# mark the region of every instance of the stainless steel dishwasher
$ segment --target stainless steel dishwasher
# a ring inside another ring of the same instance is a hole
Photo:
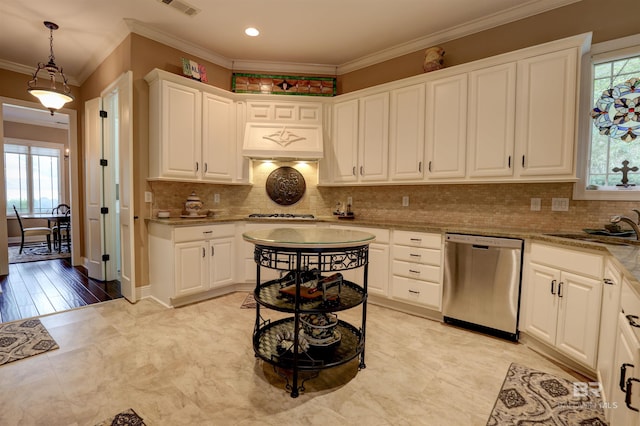
[[[443,314],[445,322],[473,329],[512,340],[518,341],[518,325],[523,241],[519,239],[504,238],[457,234],[445,234]]]

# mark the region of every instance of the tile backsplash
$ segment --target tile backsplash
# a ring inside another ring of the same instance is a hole
[[[172,216],[180,216],[187,196],[193,191],[202,198],[204,209],[212,209],[216,216],[233,215],[247,215],[251,213],[309,213],[319,216],[330,216],[338,202],[346,203],[349,196],[353,201],[352,209],[357,218],[379,221],[396,221],[444,225],[479,226],[513,228],[524,228],[548,232],[553,231],[574,231],[586,228],[602,228],[613,214],[623,214],[635,219],[632,209],[640,207],[637,202],[617,201],[589,201],[572,199],[573,183],[551,183],[457,184],[326,187],[317,186],[317,163],[274,162],[255,162],[253,168],[253,185],[228,185],[155,181],[148,183],[155,196],[151,214],[155,214],[160,209],[170,210]],[[290,206],[278,205],[268,197],[264,185],[269,174],[278,167],[286,165],[296,168],[305,178],[306,192],[300,201]],[[569,198],[569,211],[551,211],[552,198]],[[531,198],[541,198],[541,211],[531,211]],[[407,195],[409,203],[407,207],[402,206],[402,197]],[[214,203],[214,195],[219,193],[220,203]]]

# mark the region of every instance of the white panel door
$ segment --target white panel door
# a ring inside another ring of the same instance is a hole
[[[425,179],[450,178],[461,178],[465,176],[465,164],[467,113],[467,74],[427,82],[426,89],[426,109],[425,132],[427,171],[425,175]]]
[[[209,267],[209,271],[210,287],[213,288],[234,283],[234,274],[233,276],[234,267],[235,251],[234,237],[228,237],[226,238],[217,238],[209,241],[209,254],[210,258]]]
[[[96,98],[85,102],[85,215],[86,219],[85,226],[85,252],[87,259],[87,268],[89,277],[102,281],[106,279],[105,267],[102,257],[104,252],[103,243],[104,234],[103,218],[101,211],[103,203],[102,172],[100,162],[102,158],[102,120],[99,115],[103,104],[101,98]]]
[[[560,300],[556,344],[557,348],[579,361],[595,369],[596,361],[600,319],[601,295],[601,281],[566,272],[562,272],[557,296]]]
[[[613,393],[613,387],[617,385],[614,378],[615,374],[614,360],[618,313],[620,312],[620,299],[622,279],[621,274],[613,264],[611,260],[607,260],[605,267],[604,277],[602,291],[602,306],[598,350],[597,365],[598,377],[602,385],[604,394],[602,398],[606,401],[610,401]]]
[[[203,96],[202,149],[202,175],[205,180],[231,180],[234,174],[235,156],[235,106],[232,100],[213,95],[205,92]]]
[[[387,179],[388,175],[389,119],[389,94],[385,93],[368,96],[360,99],[359,122],[358,147],[359,169],[358,167],[359,180],[364,181],[383,181]]]
[[[391,91],[390,96],[390,155],[389,159],[391,180],[421,180],[423,176],[424,146],[425,96],[425,84],[419,84]]]
[[[184,296],[190,294],[204,291],[209,288],[208,273],[208,268],[209,258],[206,253],[209,248],[209,243],[202,241],[175,243],[175,277],[176,289],[175,293],[176,297]]]
[[[332,176],[334,182],[355,182],[357,178],[358,146],[358,99],[345,102],[336,103],[333,108],[332,138],[333,158]]]
[[[515,126],[515,105],[516,67],[515,62],[470,72],[469,77],[469,91],[468,159],[468,177],[488,177],[509,176],[513,175],[513,165]]]
[[[385,244],[371,243],[369,247],[368,281],[368,293],[372,294],[376,294],[384,296],[388,296],[389,290],[389,245]],[[362,276],[361,274],[356,283],[361,284]]]
[[[527,282],[526,317],[526,322],[525,326],[526,332],[551,345],[555,345],[556,336],[558,309],[559,299],[557,295],[560,279],[560,274],[558,270],[530,262]]]
[[[162,176],[172,177],[195,178],[200,173],[201,167],[202,108],[201,91],[168,81],[162,81],[161,122]]]
[[[520,176],[563,175],[573,175],[573,168],[575,124],[577,104],[577,49],[569,49],[519,61],[517,70],[516,141],[517,170]]]

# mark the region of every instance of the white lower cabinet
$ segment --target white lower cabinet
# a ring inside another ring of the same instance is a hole
[[[423,306],[441,312],[442,286],[442,235],[400,230],[394,230],[392,236],[392,271],[391,296],[395,299]]]
[[[542,244],[532,243],[530,247],[528,270],[526,278],[526,298],[524,330],[530,335],[552,346],[574,360],[592,369],[596,367],[600,321],[602,282],[603,256],[599,254],[572,250]]]
[[[610,396],[606,399],[605,411],[612,426],[637,426],[640,422],[640,377],[640,330],[637,326],[640,313],[640,300],[630,287],[630,284],[623,279],[621,293],[621,308],[618,312],[615,339],[615,354],[612,372],[613,377]]]
[[[150,257],[150,279],[152,296],[167,305],[172,306],[178,298],[192,296],[235,283],[233,262],[235,258],[235,224],[222,224],[180,227],[151,223],[149,227]],[[173,258],[173,262],[166,261]]]
[[[384,296],[388,296],[389,278],[389,247],[390,231],[387,229],[383,229],[363,227],[356,227],[344,225],[331,225],[330,228],[335,228],[352,229],[373,234],[377,237],[369,246],[368,281],[368,285],[367,293]],[[363,274],[361,268],[358,268],[341,272],[346,280],[357,283],[361,283]]]

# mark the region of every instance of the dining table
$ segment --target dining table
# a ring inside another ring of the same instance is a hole
[[[60,236],[59,230],[62,225],[70,223],[70,215],[61,213],[30,213],[26,214],[21,214],[20,217],[24,220],[32,220],[36,219],[47,220],[48,225],[47,226],[51,228],[53,223],[57,224],[58,234],[58,252],[61,253],[62,242]],[[71,246],[70,245],[70,234],[71,233],[67,232],[66,239],[67,247]]]

